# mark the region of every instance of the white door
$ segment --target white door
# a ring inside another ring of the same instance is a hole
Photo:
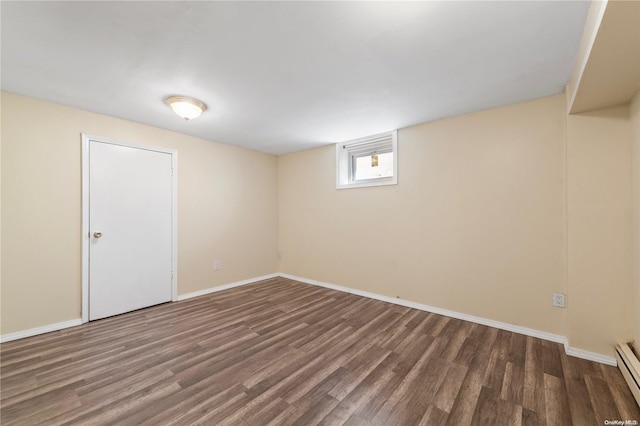
[[[172,157],[169,153],[89,140],[89,303],[89,320],[94,320],[169,301],[172,297]]]

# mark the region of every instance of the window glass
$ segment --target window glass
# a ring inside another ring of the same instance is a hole
[[[355,162],[354,169],[354,181],[379,178],[389,177],[393,176],[393,152],[388,152],[386,153],[360,156],[354,158]]]
[[[378,134],[336,144],[336,188],[340,189],[387,185],[396,185],[398,181],[398,164],[397,131]]]

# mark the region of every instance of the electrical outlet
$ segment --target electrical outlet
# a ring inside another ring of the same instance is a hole
[[[216,271],[221,269],[220,261],[219,260],[215,260],[214,263],[214,270],[216,270]]]
[[[554,292],[553,295],[553,306],[564,308],[565,306],[565,294],[561,293]]]

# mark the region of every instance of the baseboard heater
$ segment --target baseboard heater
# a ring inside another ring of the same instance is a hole
[[[616,352],[615,354],[618,365],[638,404],[640,407],[640,362],[638,354],[630,344],[624,343],[616,346]],[[636,347],[636,350],[640,348]]]

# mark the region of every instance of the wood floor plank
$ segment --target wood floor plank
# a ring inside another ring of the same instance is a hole
[[[581,359],[564,356],[561,359],[563,366],[564,379],[566,388],[568,393],[577,396],[568,400],[569,407],[573,421],[577,424],[585,424],[590,422],[595,416],[591,402],[588,389],[586,385],[585,378],[590,370],[589,362]]]
[[[622,384],[617,381],[613,382],[609,382],[608,385],[617,408],[621,419],[640,419],[640,406],[634,403],[630,389],[626,384]],[[640,425],[640,420],[638,420],[638,421]]]
[[[448,416],[448,412],[442,410],[432,405],[427,411],[424,416],[418,424],[418,426],[423,426],[442,425],[446,424]]]
[[[518,363],[509,361],[506,365],[505,372],[500,397],[503,400],[514,402],[519,405],[523,404],[524,373],[524,366]]]
[[[448,371],[449,364],[445,359],[436,355],[431,357],[427,363],[423,365],[420,369],[422,379],[409,389],[409,393],[406,399],[394,407],[389,418],[393,424],[418,424],[425,417],[428,410],[431,409],[433,401],[437,391],[442,385]]]
[[[507,363],[506,359],[501,358],[499,352],[495,352],[491,354],[489,363],[485,371],[483,381],[483,386],[499,391],[502,389],[506,370]]]
[[[547,424],[543,416],[538,416],[536,412],[523,407],[522,412],[522,417],[521,422],[522,426],[534,426],[542,424]]]
[[[161,305],[59,331],[0,344],[0,418],[3,425],[181,425],[190,424],[243,425],[430,425],[507,424],[512,425],[603,424],[606,419],[636,420],[640,413],[618,369],[567,356],[560,344],[417,310],[278,277],[188,300]]]
[[[563,374],[562,368],[561,357],[560,353],[561,349],[559,345],[552,345],[546,344],[549,342],[543,342],[543,351],[542,349],[543,357],[543,363],[544,373],[551,375],[558,378],[563,378]]]
[[[522,417],[522,407],[516,404],[503,400],[499,398],[499,392],[494,389],[483,386],[480,392],[474,413],[470,424],[475,425],[506,425],[517,426],[521,425]]]
[[[117,397],[111,399],[111,402],[93,405],[84,404],[81,409],[73,411],[73,417],[66,415],[58,415],[47,420],[46,425],[86,424],[90,423],[95,424],[139,424],[143,422],[137,415],[140,411],[140,407],[152,405],[166,397],[179,391],[180,389],[177,383],[168,380],[166,381],[157,381],[150,385],[136,392],[124,393],[119,393]]]
[[[402,416],[402,407],[408,405],[414,394],[418,383],[422,384],[422,381],[416,378],[422,377],[425,371],[425,367],[429,365],[430,361],[437,358],[431,355],[440,353],[447,343],[444,339],[435,339],[423,353],[414,365],[405,375],[401,383],[385,402],[379,411],[376,415],[376,419],[383,423],[391,423],[398,422],[398,417]],[[432,389],[434,386],[433,377],[426,381]],[[417,403],[421,408],[425,402],[421,401]],[[435,372],[431,370],[430,373],[435,374],[443,373],[441,371]],[[441,379],[437,378],[434,380],[444,380],[444,373]],[[425,413],[421,412],[420,418]]]
[[[390,351],[372,345],[364,348],[361,353],[355,355],[351,360],[346,363],[344,371],[342,375],[342,379],[333,386],[327,393],[340,402],[371,373],[381,363],[390,355]]]
[[[79,399],[72,386],[70,385],[40,395],[30,400],[21,402],[7,407],[3,409],[0,417],[3,425],[24,424],[24,417],[30,418],[29,422],[36,424],[44,421],[51,417],[59,414],[72,412],[72,408],[77,408],[81,406]]]
[[[462,384],[464,378],[467,373],[467,367],[461,366],[453,363],[448,369],[447,373],[433,400],[433,405],[439,409],[446,413],[450,412],[456,397]]]
[[[615,400],[607,383],[601,379],[589,376],[585,376],[586,388],[588,389],[592,405],[597,418],[610,419],[621,419]]]
[[[572,424],[573,422],[568,401],[568,397],[564,381],[555,375],[545,373],[544,378],[546,421],[549,425]]]
[[[537,338],[527,337],[525,349],[524,381],[523,386],[523,423],[526,421],[545,426],[546,424],[546,418],[544,414],[546,412],[544,382],[543,351],[543,347]]]
[[[353,420],[356,418],[366,422],[371,421],[376,417],[388,399],[398,388],[404,379],[406,368],[399,369],[402,363],[402,356],[395,352],[392,352],[383,363],[385,367],[388,366],[389,370],[379,371],[376,369],[365,381],[361,386],[367,385],[371,383],[375,388],[369,396],[368,400],[364,401],[356,408],[354,413],[348,418]]]
[[[482,388],[482,373],[479,368],[469,369],[468,370],[462,382],[460,389],[447,418],[447,425],[471,424],[477,404]]]
[[[393,369],[397,362],[398,358],[395,353],[391,353],[382,360],[361,382],[357,384],[323,420],[322,424],[335,424],[346,421],[355,415],[365,412],[373,417],[375,413],[367,412],[366,404],[373,399],[374,395],[381,389],[383,384],[387,383],[394,376]]]

